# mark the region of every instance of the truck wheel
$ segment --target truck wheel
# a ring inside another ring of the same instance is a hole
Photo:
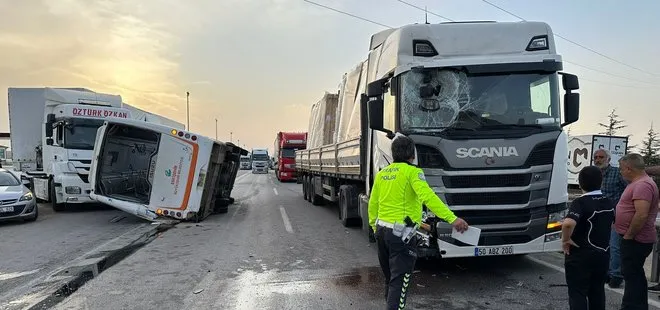
[[[57,199],[56,194],[54,183],[51,179],[49,182],[49,189],[50,193],[49,196],[50,200],[53,210],[57,212],[64,211],[65,207],[65,203],[57,203]]]
[[[306,184],[307,184],[306,188],[307,196],[306,200],[309,202],[313,201],[312,200],[312,194],[313,190],[312,185],[312,176],[307,176],[305,180]]]
[[[308,200],[307,182],[306,181],[307,177],[303,175],[302,187],[303,196],[304,200]]]
[[[320,206],[324,204],[323,203],[324,198],[316,193],[316,178],[319,178],[317,177],[312,177],[311,180],[311,186],[312,190],[310,194],[311,196],[311,200],[312,204],[316,206]]]
[[[340,188],[339,206],[338,206],[340,214],[340,219],[344,227],[350,227],[361,226],[361,219],[353,215],[357,213],[359,206],[359,199],[356,186],[352,185],[341,185]]]

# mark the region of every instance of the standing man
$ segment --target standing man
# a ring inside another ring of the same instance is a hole
[[[604,196],[611,200],[614,205],[617,204],[627,185],[627,183],[617,168],[610,165],[611,159],[610,153],[604,149],[599,149],[594,152],[594,165],[600,168],[603,176],[601,190]],[[610,240],[610,259],[609,257],[608,285],[612,288],[619,288],[624,280],[621,272],[621,267],[620,248],[621,238],[612,225]]]
[[[394,162],[377,173],[370,196],[368,210],[370,226],[374,232],[377,240],[379,262],[385,277],[386,289],[387,309],[404,309],[406,301],[406,293],[417,256],[417,237],[413,237],[408,243],[404,243],[400,234],[394,230],[396,224],[403,224],[407,216],[415,223],[421,224],[423,202],[435,215],[451,224],[455,229],[461,232],[467,230],[468,225],[464,220],[457,218],[451,210],[444,204],[427,184],[422,170],[411,164],[415,158],[415,147],[413,141],[409,138],[398,134],[392,142],[391,149]]]
[[[640,154],[631,153],[626,155],[619,160],[619,168],[622,175],[629,183],[616,207],[615,228],[618,234],[622,236],[621,247],[621,264],[623,276],[625,281],[624,293],[621,310],[640,309],[648,310],[648,303],[647,280],[644,269],[644,262],[651,252],[656,241],[655,221],[658,211],[659,196],[658,189],[654,181],[646,174],[644,160]]]
[[[574,310],[605,310],[606,306],[605,290],[604,286],[607,275],[609,260],[609,249],[611,230],[614,219],[614,205],[600,190],[603,176],[600,168],[593,166],[587,166],[580,171],[578,178],[579,184],[584,194],[572,201],[567,215],[562,224],[562,245],[565,256],[565,275],[569,297],[569,309]]]

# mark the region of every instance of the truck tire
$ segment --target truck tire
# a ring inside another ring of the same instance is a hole
[[[344,227],[352,227],[361,226],[361,218],[355,216],[355,214],[358,214],[359,202],[358,191],[356,186],[352,185],[341,185],[339,192],[339,204],[338,206],[340,215],[340,219]]]
[[[307,197],[306,200],[311,203],[312,201],[312,194],[313,190],[312,185],[312,176],[307,176],[305,181],[307,184],[306,189],[307,193]]]
[[[310,194],[311,196],[311,200],[312,204],[316,206],[320,206],[323,205],[324,199],[323,197],[317,194],[316,193],[316,179],[319,177],[312,177],[311,180],[311,188],[312,190]]]
[[[66,204],[62,203],[57,203],[56,197],[56,193],[54,183],[52,179],[49,182],[49,196],[52,208],[56,212],[64,211],[66,206]]]
[[[302,176],[302,188],[303,196],[304,200],[308,200],[307,181],[306,183],[307,176]]]

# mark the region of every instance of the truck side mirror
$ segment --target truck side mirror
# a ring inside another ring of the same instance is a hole
[[[562,85],[564,90],[567,91],[578,90],[579,88],[579,84],[578,77],[575,75],[567,73],[560,72],[559,74],[562,76]]]
[[[46,139],[46,145],[52,146],[54,142],[53,138],[50,138],[50,137]],[[51,133],[52,131],[52,126],[51,128]],[[52,134],[51,135],[52,137]]]
[[[561,124],[562,127],[571,124],[575,122],[579,119],[579,93],[569,93],[564,94],[564,105],[563,109],[564,113],[564,123]]]
[[[376,97],[380,96],[384,93],[385,89],[385,85],[388,80],[388,78],[384,78],[372,82],[367,85],[367,96],[370,97]]]
[[[52,137],[53,135],[53,125],[55,122],[55,115],[53,114],[48,114],[45,126],[45,131],[46,137]]]
[[[370,129],[387,133],[388,138],[394,138],[394,133],[389,130],[384,128],[383,121],[383,115],[384,103],[382,99],[371,100],[367,101],[368,106],[369,122],[369,127]]]

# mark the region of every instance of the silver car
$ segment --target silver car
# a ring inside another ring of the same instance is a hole
[[[31,191],[13,174],[8,170],[0,168],[0,220],[15,219],[22,219],[28,221],[35,221],[38,216],[38,210],[36,200]]]

